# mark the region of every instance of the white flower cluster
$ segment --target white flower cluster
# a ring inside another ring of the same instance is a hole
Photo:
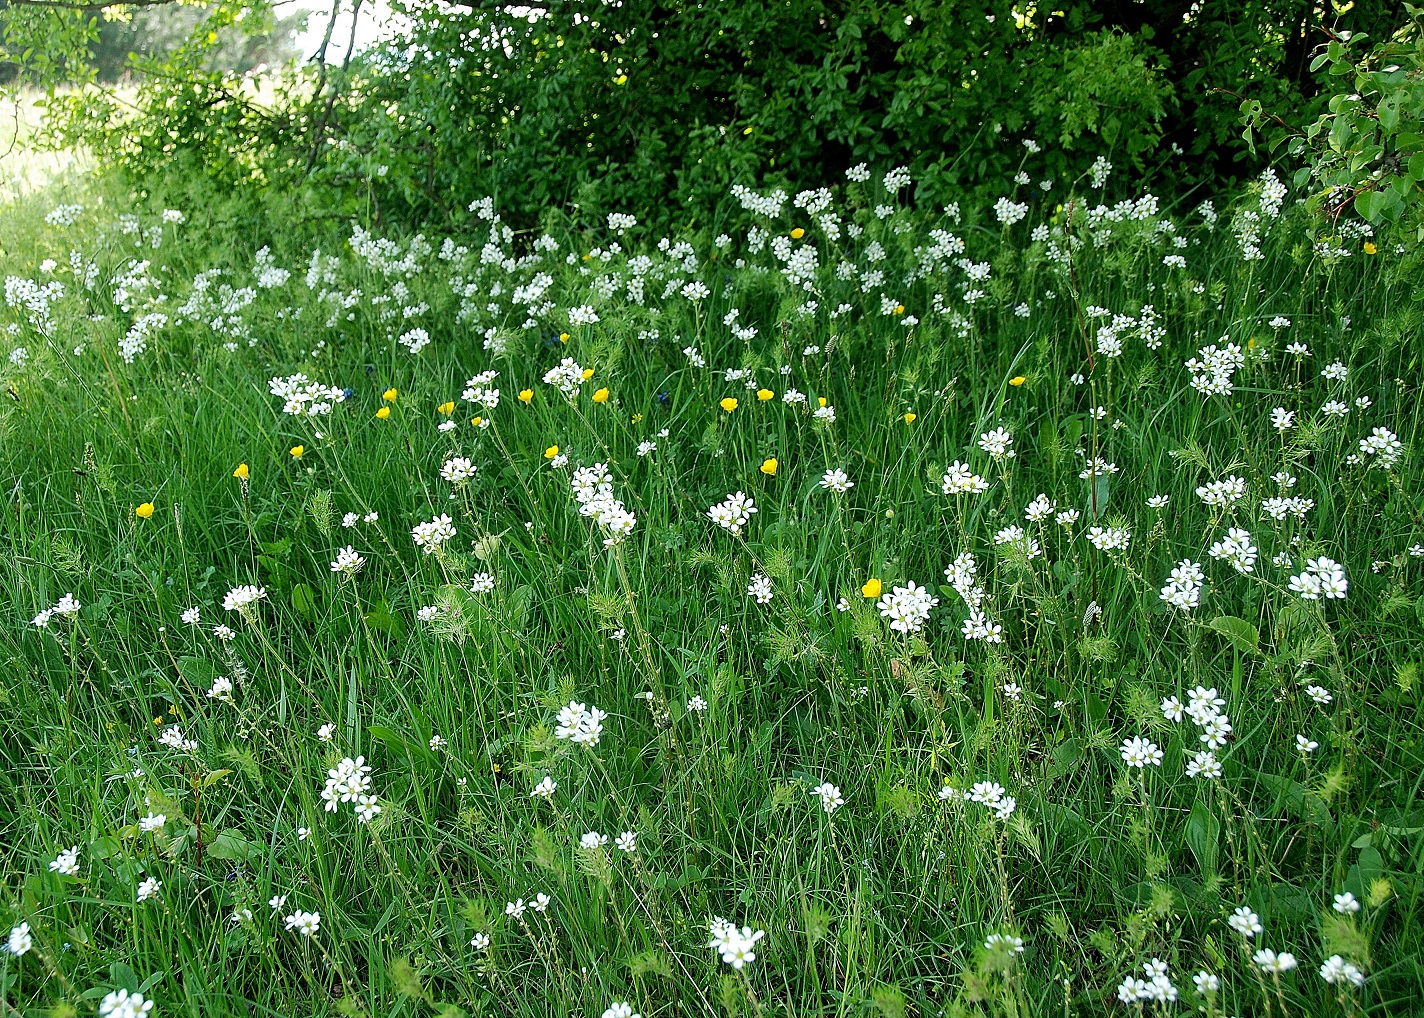
[[[764,198],[744,185],[734,184],[731,188],[731,193],[747,211],[773,218],[779,218],[788,195],[778,188]]]
[[[967,641],[981,640],[991,644],[1003,643],[1002,626],[991,618],[984,607],[985,592],[977,582],[977,564],[972,554],[966,552],[959,555],[944,572],[945,578],[964,601],[969,610],[969,616],[961,626],[961,633]]]
[[[732,923],[720,917],[713,917],[709,924],[711,939],[709,946],[720,954],[722,961],[739,971],[757,959],[753,947],[766,935],[764,930],[753,931],[750,926],[737,927]]]
[[[84,206],[77,204],[62,204],[57,206],[45,215],[44,220],[47,225],[59,227],[67,227],[73,225],[84,210]]]
[[[222,603],[223,609],[231,611],[236,610],[246,616],[252,611],[255,604],[267,597],[265,588],[250,584],[243,584],[230,589],[225,595]]]
[[[300,416],[313,416],[330,414],[333,403],[345,402],[345,393],[341,388],[313,383],[304,373],[297,373],[285,378],[275,377],[269,380],[269,390],[271,394],[284,400],[283,413]]]
[[[763,574],[758,573],[753,575],[746,589],[748,594],[759,604],[767,604],[773,600],[773,592],[771,580]]]
[[[1189,611],[1199,606],[1201,592],[1205,576],[1201,566],[1187,559],[1182,559],[1170,573],[1168,581],[1160,591],[1160,599],[1169,605],[1183,611]]]
[[[339,549],[336,557],[330,564],[330,572],[343,574],[348,578],[355,575],[365,564],[365,558],[356,551],[353,546],[348,546]]]
[[[1304,600],[1335,599],[1343,599],[1347,596],[1348,584],[1343,565],[1328,557],[1323,556],[1307,560],[1305,569],[1302,573],[1289,577],[1289,589]]]
[[[636,526],[636,518],[612,492],[611,477],[606,463],[597,463],[590,467],[581,467],[574,471],[571,481],[571,489],[579,505],[580,514],[595,520],[605,531],[604,546],[611,547],[622,541]]]
[[[433,519],[416,525],[411,532],[414,543],[424,550],[425,554],[433,554],[446,542],[455,536],[457,531],[448,515],[442,514]]]
[[[561,360],[560,364],[548,370],[543,377],[544,382],[555,386],[567,397],[571,399],[576,396],[584,380],[584,370],[573,358],[566,357]]]
[[[1213,544],[1207,552],[1212,559],[1228,561],[1237,572],[1247,574],[1253,573],[1259,550],[1252,542],[1251,534],[1243,528],[1229,528],[1226,538]]]
[[[99,1018],[144,1018],[152,1012],[155,1006],[153,1001],[145,998],[142,994],[124,989],[119,989],[110,992],[102,998],[98,1010]]]
[[[1015,524],[1004,528],[995,533],[993,540],[995,545],[1003,546],[1020,553],[1029,560],[1044,556],[1038,540],[1027,533],[1023,527]]]
[[[499,372],[495,370],[486,370],[467,380],[462,396],[465,401],[475,403],[487,410],[492,411],[497,408],[500,398],[500,390],[490,385],[498,376]]]
[[[1164,753],[1157,745],[1149,740],[1139,736],[1126,739],[1122,742],[1119,748],[1121,758],[1128,767],[1141,770],[1149,766],[1160,766],[1164,758]]]
[[[892,630],[907,634],[921,632],[932,607],[938,605],[939,599],[931,595],[927,588],[918,586],[911,580],[904,586],[897,586],[881,596],[878,606],[881,616],[890,620],[889,625]]]
[[[1199,739],[1207,749],[1196,753],[1185,769],[1189,777],[1219,778],[1223,772],[1214,752],[1226,744],[1232,730],[1228,715],[1220,709],[1226,704],[1215,687],[1209,688],[1198,685],[1187,694],[1188,702],[1185,708],[1176,696],[1170,696],[1161,701],[1160,708],[1166,720],[1179,723],[1187,716],[1202,730]]]
[[[352,802],[359,823],[367,823],[382,811],[377,797],[369,793],[371,782],[370,775],[372,768],[365,764],[363,755],[355,758],[345,757],[334,767],[330,769],[321,796],[325,812],[336,812],[341,802]]]
[[[64,618],[72,618],[80,611],[81,605],[70,593],[66,593],[56,604],[39,612],[32,620],[32,624],[39,629],[47,627],[51,619],[57,616]]]
[[[938,795],[941,801],[956,803],[964,802],[982,805],[994,811],[997,818],[1002,821],[1007,821],[1017,809],[1017,802],[1015,797],[1008,795],[1002,785],[992,780],[985,780],[973,783],[967,792],[947,782],[939,791]]]
[[[1124,551],[1128,549],[1131,538],[1131,533],[1127,528],[1119,526],[1091,526],[1088,532],[1087,538],[1097,549],[1105,551]]]
[[[195,752],[198,748],[198,742],[186,737],[181,727],[176,724],[165,729],[159,736],[160,743],[180,752]]]
[[[1208,507],[1219,508],[1230,506],[1245,496],[1247,491],[1246,482],[1233,474],[1222,480],[1211,482],[1206,485],[1197,487],[1195,493]]]
[[[1339,954],[1330,956],[1320,967],[1319,972],[1321,978],[1327,983],[1333,985],[1341,985],[1348,984],[1357,988],[1364,984],[1365,978],[1363,971],[1353,964],[1344,960]]]
[[[707,516],[720,526],[735,535],[740,535],[745,527],[749,524],[750,516],[758,511],[753,498],[740,491],[727,495],[724,501],[710,507]]]
[[[1235,371],[1245,364],[1245,357],[1240,345],[1226,342],[1224,348],[1219,348],[1214,344],[1200,348],[1197,357],[1187,360],[1184,365],[1192,374],[1191,387],[1206,396],[1219,395],[1229,395],[1233,390],[1233,378]]]
[[[1142,965],[1146,978],[1128,976],[1119,986],[1117,992],[1118,999],[1125,1004],[1130,1004],[1140,1001],[1152,1001],[1160,1003],[1166,1003],[1177,1000],[1179,995],[1177,988],[1171,982],[1168,973],[1168,965],[1159,959],[1154,958]]]
[[[997,428],[979,435],[978,443],[981,449],[988,453],[992,460],[999,463],[1015,458],[1016,452],[1013,448],[1013,441],[1011,433],[1007,429]]]
[[[1298,520],[1303,521],[1307,513],[1315,507],[1314,499],[1293,496],[1291,497],[1274,497],[1263,500],[1262,509],[1267,516],[1277,521],[1282,521],[1288,516],[1293,516]]]
[[[1370,436],[1359,440],[1360,457],[1364,458],[1375,457],[1376,465],[1385,470],[1393,468],[1399,461],[1402,456],[1404,447],[1395,434],[1387,428],[1375,427]]]
[[[440,475],[445,481],[458,486],[466,483],[477,473],[477,468],[468,457],[451,457],[445,461],[441,468]]]
[[[942,480],[942,493],[947,494],[980,494],[988,490],[989,484],[985,479],[975,473],[966,465],[957,460],[950,465]]]
[[[575,701],[571,702],[558,713],[555,734],[556,738],[592,748],[598,745],[603,729],[602,722],[608,717],[607,713],[594,706],[590,707]]]

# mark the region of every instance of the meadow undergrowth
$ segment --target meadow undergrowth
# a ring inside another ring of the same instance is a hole
[[[99,180],[9,206],[0,472],[5,494],[0,689],[0,920],[15,928],[0,959],[0,1000],[7,1015],[767,1015],[1408,1014],[1417,1007],[1424,766],[1418,709],[1424,557],[1419,461],[1421,322],[1413,257],[1358,226],[1321,227],[1269,173],[1239,198],[1168,211],[1148,194],[1113,202],[1103,160],[1070,200],[1027,187],[989,209],[915,209],[906,174],[852,170],[837,192],[735,193],[749,227],[647,237],[633,211],[588,225],[551,209],[543,230],[513,231],[490,198],[471,203],[468,231],[450,239],[275,224],[211,196],[168,209]]]

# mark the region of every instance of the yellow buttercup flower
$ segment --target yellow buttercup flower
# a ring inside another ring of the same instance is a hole
[[[824,397],[818,397],[818,403],[819,407],[823,408],[827,406],[827,399]]]
[[[903,415],[903,419],[906,424],[912,424],[917,419],[917,415],[913,412],[908,412]]]
[[[471,425],[476,427],[480,427],[484,419],[480,416],[476,416],[471,419]]]
[[[249,479],[250,475],[249,466],[245,463],[240,463],[233,472],[233,476],[243,480]]]
[[[138,518],[146,519],[150,518],[154,512],[154,505],[150,502],[145,502],[136,507],[135,514]]]
[[[610,393],[610,390],[606,387],[598,389],[593,395],[592,398],[595,403],[604,403],[608,401]]]
[[[868,599],[873,599],[879,597],[882,591],[882,582],[877,578],[871,577],[861,588],[861,592],[862,596]]]
[[[391,414],[390,407],[383,406],[377,410],[375,416],[379,419],[388,419]]]
[[[774,398],[774,391],[767,389],[759,389],[757,392],[758,401],[768,401]]]
[[[1377,245],[1371,241],[1366,241],[1363,246],[1364,253],[1371,255],[1377,254],[1378,250]]]
[[[442,414],[448,416],[452,414],[455,407],[454,401],[447,401],[439,406],[437,409]]]
[[[737,409],[739,404],[737,398],[733,397],[725,397],[719,403],[720,407],[725,411],[729,413]]]
[[[544,458],[551,460],[559,454],[559,446],[555,445],[552,445],[544,450]]]
[[[533,397],[533,390],[527,388],[520,391],[518,395],[519,400],[527,404],[531,402]]]
[[[805,229],[798,227],[791,230],[790,235],[791,239],[796,240],[801,239],[805,234]]]
[[[582,374],[583,380],[587,380],[593,377],[594,373],[594,369],[590,368],[584,368]]]
[[[905,306],[902,304],[897,304],[893,311],[893,314],[898,315],[903,315],[905,311]]]
[[[777,458],[768,458],[760,465],[760,471],[769,476],[775,476],[779,465]]]
[[[303,445],[296,445],[289,450],[291,456],[296,459],[300,459],[303,455],[305,450]]]
[[[568,339],[570,338],[570,334],[566,333],[561,333],[559,338],[561,343],[567,343]],[[586,259],[589,256],[585,256]]]
[[[1009,385],[1016,387],[1019,387],[1025,384],[1026,380],[1026,376],[1019,375],[1014,377],[1009,380]]]
[[[398,396],[398,392],[396,388],[389,388],[383,392],[382,397],[384,401],[392,403],[396,401]]]

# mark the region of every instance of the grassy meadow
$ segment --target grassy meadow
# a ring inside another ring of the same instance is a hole
[[[1238,195],[1178,208],[1117,191],[1105,165],[1092,180],[1023,189],[992,208],[915,208],[908,182],[856,170],[832,193],[736,196],[736,219],[664,238],[624,216],[588,223],[551,208],[540,230],[511,230],[493,200],[475,201],[456,236],[416,236],[196,191],[138,200],[112,180],[70,177],[4,205],[1,371],[0,880],[0,1009],[7,1015],[645,1015],[1406,1015],[1418,1012],[1424,814],[1419,665],[1424,656],[1424,537],[1417,268],[1385,239],[1312,220],[1270,175]]]

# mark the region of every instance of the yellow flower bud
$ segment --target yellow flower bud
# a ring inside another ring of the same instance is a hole
[[[443,403],[437,408],[439,413],[448,416],[452,414],[455,407],[454,401],[448,401]]]
[[[1026,376],[1019,375],[1014,377],[1009,380],[1009,385],[1016,387],[1019,387],[1025,384],[1026,380]]]
[[[791,239],[796,240],[801,239],[805,234],[805,229],[798,227],[791,230],[790,235]]]
[[[240,463],[233,472],[233,476],[245,480],[247,480],[250,476],[249,466],[245,463]]]
[[[904,422],[908,425],[913,423],[917,419],[917,415],[913,412],[908,412],[903,415]]]

